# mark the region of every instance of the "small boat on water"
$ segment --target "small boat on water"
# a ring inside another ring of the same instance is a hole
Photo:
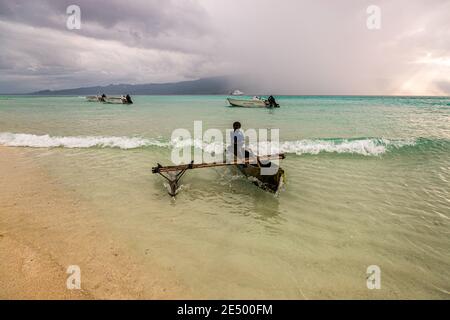
[[[133,102],[131,98],[127,93],[126,97],[125,95],[119,96],[121,97],[115,96],[107,96],[104,94],[100,95],[92,96],[86,96],[87,101],[92,102],[101,102],[109,104],[132,104]]]
[[[284,154],[276,154],[274,155],[261,156],[256,159],[247,159],[236,162],[204,163],[194,164],[193,161],[189,164],[185,165],[167,166],[163,166],[158,163],[157,166],[152,168],[152,173],[159,174],[169,182],[170,189],[169,194],[173,197],[177,194],[179,181],[186,171],[192,169],[207,168],[225,166],[235,166],[247,177],[252,178],[254,184],[266,191],[277,193],[281,187],[284,181],[284,170],[278,166],[275,167],[276,173],[272,175],[263,175],[261,172],[262,168],[269,166],[274,166],[276,165],[270,162],[264,165],[260,161],[268,162],[267,161],[286,159]]]
[[[253,108],[266,108],[267,106],[266,102],[264,100],[256,99],[247,100],[241,99],[227,98],[228,101],[232,107],[236,107]]]
[[[124,96],[118,97],[109,96],[104,98],[103,97],[103,102],[109,104],[132,104],[131,97],[130,99],[126,99],[128,98]]]
[[[268,99],[262,99],[256,96],[251,99],[243,99],[227,98],[227,100],[232,107],[254,108],[264,108],[279,107],[279,105],[271,95]]]
[[[230,93],[230,95],[235,96],[241,96],[245,94],[241,91],[239,90],[234,90],[234,91]]]

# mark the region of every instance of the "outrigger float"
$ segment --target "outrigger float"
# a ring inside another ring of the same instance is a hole
[[[179,187],[179,180],[183,177],[187,170],[194,169],[228,166],[237,166],[239,169],[245,176],[254,178],[254,184],[267,191],[277,193],[284,181],[284,170],[280,167],[270,162],[262,165],[261,161],[281,160],[286,158],[284,154],[277,154],[275,155],[261,156],[256,159],[254,158],[231,162],[219,162],[194,164],[193,160],[190,164],[170,166],[163,166],[158,163],[157,166],[152,168],[152,173],[161,175],[163,177],[168,181],[170,188],[169,195],[175,198]],[[265,175],[261,174],[261,169],[275,165],[276,173],[272,175]]]

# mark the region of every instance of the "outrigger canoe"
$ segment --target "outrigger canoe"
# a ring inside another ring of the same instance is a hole
[[[254,184],[263,189],[270,192],[277,193],[284,182],[284,170],[278,166],[276,168],[276,173],[272,175],[262,175],[261,172],[262,168],[261,161],[268,161],[278,159],[285,159],[285,154],[279,154],[275,155],[271,155],[258,157],[259,162],[254,159],[248,159],[230,163],[228,162],[194,164],[192,161],[190,164],[173,166],[163,166],[158,163],[157,166],[152,168],[152,173],[159,174],[169,182],[170,189],[169,194],[173,197],[177,194],[179,181],[186,171],[192,169],[207,168],[225,166],[237,166],[238,168],[245,176],[253,178]],[[266,166],[275,164],[269,162]]]

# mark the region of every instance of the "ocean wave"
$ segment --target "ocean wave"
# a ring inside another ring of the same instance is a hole
[[[170,144],[154,139],[148,139],[136,137],[95,136],[61,136],[39,135],[19,133],[0,133],[0,145],[18,147],[51,148],[59,147],[68,148],[91,148],[95,147],[106,148],[134,149],[149,146],[155,146],[166,147]]]
[[[5,132],[0,134],[0,145],[19,147],[48,148],[109,148],[132,149],[156,146],[156,147],[175,148],[192,147],[197,148],[209,153],[213,153],[221,154],[226,146],[221,142],[215,142],[209,143],[204,141],[191,139],[167,141],[137,137],[99,136],[61,136],[39,135],[20,133],[13,133]],[[261,142],[256,145],[250,145],[250,149],[261,155],[272,153],[283,153],[300,155],[305,154],[333,153],[356,154],[367,156],[378,156],[391,150],[401,148],[405,146],[412,146],[416,144],[416,140],[412,139],[359,138],[351,139],[339,139],[306,139],[291,141],[286,141],[275,144],[268,142]]]
[[[304,154],[311,154],[315,155],[321,153],[334,153],[357,154],[367,156],[377,156],[385,153],[390,150],[401,148],[407,146],[412,146],[416,144],[415,139],[406,139],[402,140],[396,139],[372,138],[363,138],[359,139],[314,139],[316,140],[307,139],[295,141],[289,141],[280,143],[280,152],[287,153],[294,153],[299,155]]]

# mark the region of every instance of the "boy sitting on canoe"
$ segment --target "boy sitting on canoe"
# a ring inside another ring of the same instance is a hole
[[[244,159],[248,162],[250,157],[254,158],[255,156],[254,154],[249,151],[245,149],[245,138],[244,134],[241,129],[241,123],[239,122],[234,122],[233,125],[233,132],[231,132],[231,138],[233,150],[234,160],[235,163],[239,160]],[[249,164],[244,164],[242,165],[246,166]]]
[[[241,129],[241,122],[233,122],[233,132],[231,132],[231,138],[234,158],[234,162],[237,162],[237,160],[243,159],[245,154],[245,161],[250,162],[249,158],[255,159],[256,157],[256,162],[259,167],[270,167],[272,163],[268,162],[263,164],[260,160],[258,156],[257,156],[251,151],[245,149],[245,138],[244,134]],[[243,164],[246,168],[249,164]]]

